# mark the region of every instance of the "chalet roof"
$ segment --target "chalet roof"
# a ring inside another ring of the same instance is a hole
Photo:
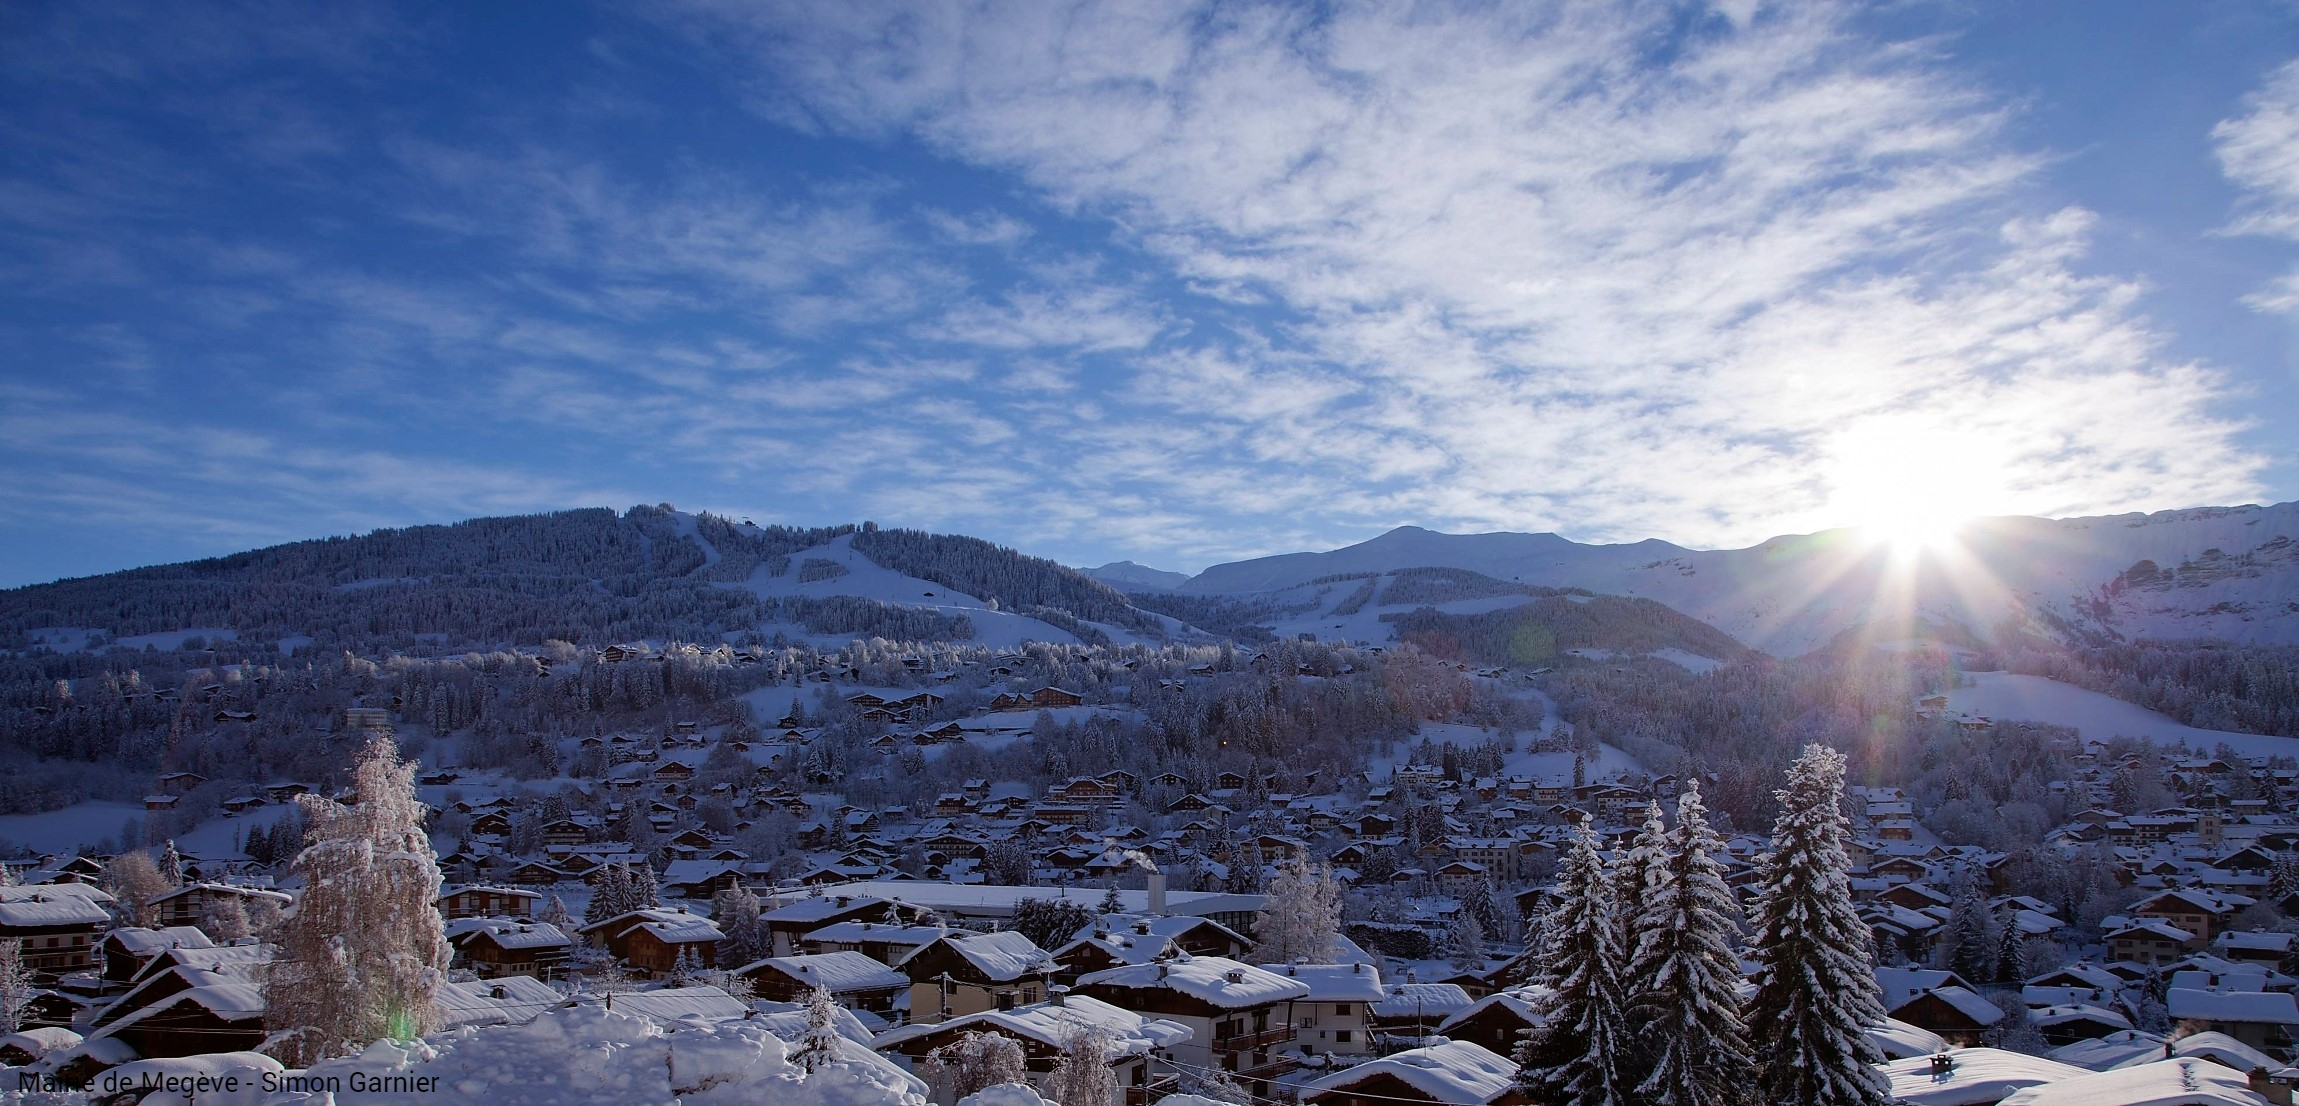
[[[1263,969],[1271,973],[1299,980],[1309,987],[1308,1000],[1319,1002],[1354,1002],[1377,1003],[1385,997],[1378,970],[1368,964],[1352,963],[1348,964],[1262,964]]]
[[[739,974],[750,975],[766,970],[771,970],[806,986],[820,986],[835,994],[864,991],[906,988],[911,982],[907,976],[860,952],[842,951],[827,953],[764,958],[738,969]]]
[[[1306,983],[1226,958],[1216,957],[1177,957],[1169,961],[1115,967],[1079,977],[1079,987],[1099,985],[1119,988],[1172,990],[1224,1009],[1240,1009],[1307,997],[1311,990]]]
[[[140,927],[122,927],[111,930],[106,939],[107,946],[116,943],[122,951],[139,958],[152,956],[172,948],[204,949],[216,947],[211,938],[197,927],[178,926],[159,929]]]
[[[2214,1063],[2184,1057],[2079,1076],[2019,1091],[2003,1099],[2000,1106],[2255,1106],[2261,1099],[2249,1089],[2247,1076]]]
[[[660,1023],[673,1023],[690,1017],[713,1021],[744,1018],[750,1009],[720,988],[700,985],[649,991],[623,993],[612,996],[614,1012],[643,1016]],[[574,1000],[567,1005],[591,1001],[584,998]]]
[[[1514,1088],[1518,1065],[1472,1042],[1443,1040],[1432,1044],[1363,1063],[1310,1082],[1301,1089],[1304,1098],[1325,1091],[1343,1090],[1383,1074],[1397,1079],[1437,1102],[1471,1106],[1489,1102]]]
[[[1445,1017],[1465,1009],[1472,1003],[1466,990],[1457,984],[1406,982],[1387,985],[1383,999],[1372,1005],[1372,1012],[1378,1017]]]
[[[563,1001],[563,996],[550,986],[530,977],[513,974],[492,979],[444,983],[435,994],[443,1017],[443,1029],[504,1024],[522,1024],[535,1018],[543,1011]]]
[[[883,1051],[922,1038],[970,1030],[993,1029],[1055,1049],[1063,1048],[1082,1028],[1099,1027],[1109,1032],[1114,1058],[1142,1055],[1154,1048],[1168,1048],[1191,1040],[1194,1031],[1179,1022],[1148,1017],[1084,995],[1068,995],[1058,1000],[1036,1003],[1010,1010],[980,1012],[936,1023],[907,1025],[876,1037],[873,1045]]]
[[[2176,1020],[2192,1019],[2202,1021],[2284,1025],[2299,1025],[2299,1007],[2290,993],[2259,991],[2213,991],[2190,988],[2173,987],[2166,992],[2165,1002],[2170,1016]]]
[[[933,943],[913,951],[904,963],[921,955],[936,944],[946,946],[963,958],[987,979],[1000,982],[1017,980],[1022,976],[1052,969],[1054,965],[1049,955],[1017,931],[1000,931],[995,933],[961,935],[953,933]]]

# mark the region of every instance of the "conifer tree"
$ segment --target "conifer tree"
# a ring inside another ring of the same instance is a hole
[[[2018,984],[2023,982],[2026,976],[2027,947],[2025,934],[2019,925],[2018,906],[2008,905],[1995,925],[1999,936],[1992,972],[1993,981],[2000,984]]]
[[[0,1032],[14,1033],[21,1029],[24,1016],[32,1000],[38,993],[36,977],[24,956],[24,942],[20,939],[0,939]]]
[[[1695,783],[1678,796],[1677,824],[1659,847],[1661,865],[1640,896],[1622,905],[1633,917],[1634,948],[1627,975],[1632,984],[1631,1021],[1650,1053],[1650,1072],[1635,1090],[1636,1100],[1658,1106],[1724,1106],[1747,1101],[1748,1080],[1754,1069],[1736,990],[1742,976],[1732,947],[1737,933],[1737,904],[1718,859],[1724,852],[1723,841],[1710,827]],[[1658,819],[1654,815],[1646,820],[1649,833]]]
[[[537,916],[537,921],[554,926],[571,935],[573,920],[563,898],[557,894],[553,894]]]
[[[348,806],[312,795],[297,798],[310,820],[309,842],[293,861],[292,871],[304,880],[305,889],[278,928],[279,954],[267,967],[262,983],[268,1027],[286,1033],[282,1061],[298,1067],[384,1039],[407,1040],[438,1028],[441,1017],[435,999],[451,955],[435,904],[442,881],[414,791],[414,765],[401,762],[390,738],[377,735],[360,753],[352,773],[358,803]]]
[[[1786,788],[1774,793],[1782,809],[1774,824],[1772,850],[1761,862],[1752,954],[1759,966],[1747,1015],[1749,1039],[1764,1044],[1758,1081],[1763,1101],[1780,1106],[1882,1106],[1889,1101],[1888,1083],[1874,1066],[1884,1058],[1865,1030],[1884,1021],[1884,1012],[1870,957],[1871,935],[1853,907],[1844,844],[1848,824],[1841,807],[1845,757],[1827,746],[1810,744],[1790,769]]]
[[[1551,990],[1540,1006],[1546,1029],[1526,1043],[1519,1081],[1535,1098],[1571,1106],[1615,1106],[1626,1101],[1627,1086],[1622,1067],[1625,1043],[1625,1001],[1620,974],[1625,960],[1612,882],[1604,866],[1593,831],[1585,819],[1577,824],[1561,875],[1557,900],[1543,922],[1544,947],[1538,964],[1540,981]]]

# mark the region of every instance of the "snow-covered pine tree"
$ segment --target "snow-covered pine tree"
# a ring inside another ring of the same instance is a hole
[[[806,1027],[790,1059],[810,1075],[839,1059],[841,1039],[836,1028],[837,1008],[832,994],[825,988],[819,985],[809,990],[806,1001]]]
[[[626,911],[622,904],[626,901],[622,865],[610,866],[601,876],[594,886],[582,917],[583,925],[588,926],[610,919]]]
[[[21,1029],[24,1016],[32,1000],[38,993],[36,978],[24,955],[23,942],[19,939],[0,939],[0,1032],[15,1033]]]
[[[414,791],[414,765],[401,762],[390,738],[377,735],[359,754],[351,775],[358,799],[352,807],[314,796],[297,797],[311,824],[307,843],[291,866],[306,888],[277,930],[279,950],[261,980],[268,1027],[281,1033],[282,1062],[298,1067],[384,1039],[406,1040],[438,1028],[440,1015],[435,998],[451,956],[435,904],[442,881]]]
[[[1874,1066],[1884,1058],[1865,1032],[1885,1015],[1870,959],[1871,936],[1853,907],[1844,846],[1848,823],[1841,809],[1845,756],[1823,745],[1810,744],[1790,769],[1786,788],[1774,793],[1782,808],[1774,824],[1772,851],[1761,859],[1752,956],[1759,965],[1746,1017],[1750,1040],[1764,1043],[1758,1080],[1763,1102],[1780,1106],[1882,1106],[1890,1100],[1888,1083]]]
[[[1695,782],[1678,797],[1677,822],[1660,847],[1663,863],[1641,897],[1621,905],[1632,916],[1633,950],[1626,975],[1631,984],[1631,1022],[1650,1055],[1649,1073],[1635,1090],[1637,1100],[1656,1106],[1726,1106],[1747,1101],[1749,1078],[1754,1069],[1736,990],[1742,976],[1734,953],[1738,907],[1718,859],[1724,852],[1723,842],[1710,826]]]
[[[725,936],[717,962],[732,967],[745,966],[770,955],[770,943],[765,929],[760,920],[761,908],[758,898],[745,886],[739,885],[715,895],[713,901],[713,916]]]
[[[537,915],[537,921],[554,926],[571,935],[573,920],[563,898],[554,893]]]
[[[181,858],[173,840],[169,839],[164,844],[163,850],[157,864],[160,875],[171,888],[181,886],[184,880]]]
[[[1585,818],[1576,825],[1560,877],[1556,900],[1543,923],[1544,944],[1537,964],[1539,981],[1551,990],[1540,1006],[1546,1029],[1526,1042],[1519,1082],[1535,1099],[1567,1106],[1614,1106],[1626,1102],[1627,1085],[1622,1068],[1626,1026],[1621,974],[1626,958],[1611,882],[1591,827]]]
[[[1977,984],[1992,981],[1996,961],[1997,941],[1992,918],[1976,880],[1969,871],[1957,874],[1950,890],[1951,898],[1950,910],[1939,939],[1938,967],[1954,972],[1968,982]]]
[[[1057,1103],[1096,1106],[1112,1102],[1118,1097],[1119,1085],[1112,1061],[1114,1043],[1109,1030],[1097,1025],[1079,1027],[1066,1041],[1047,1080],[1044,1090],[1046,1099]]]
[[[1294,855],[1280,862],[1263,911],[1257,915],[1255,957],[1265,963],[1331,963],[1340,926],[1343,894],[1328,865]]]
[[[1486,933],[1476,914],[1465,908],[1456,910],[1445,931],[1442,950],[1448,961],[1457,969],[1468,970],[1482,969],[1485,965],[1486,951],[1485,947]]]

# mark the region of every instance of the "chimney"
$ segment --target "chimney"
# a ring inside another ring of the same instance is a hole
[[[1162,871],[1153,871],[1147,876],[1148,910],[1150,914],[1162,916],[1167,914],[1166,877]]]

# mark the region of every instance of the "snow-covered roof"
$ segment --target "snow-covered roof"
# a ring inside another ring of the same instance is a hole
[[[96,884],[80,883],[0,886],[0,903],[14,902],[22,900],[51,900],[60,896],[78,897],[100,905],[110,905],[116,902],[116,898]]]
[[[1384,996],[1378,971],[1369,965],[1353,964],[1274,964],[1262,965],[1265,971],[1302,981],[1310,988],[1307,999],[1319,1002],[1379,1002]]]
[[[191,987],[137,1009],[91,1033],[90,1037],[110,1037],[149,1018],[187,1003],[196,1004],[225,1021],[244,1021],[261,1018],[266,1008],[260,989],[253,984],[222,982]]]
[[[616,994],[610,1000],[613,1012],[641,1016],[660,1023],[675,1023],[688,1018],[698,1018],[706,1022],[742,1018],[748,1013],[748,1008],[725,991],[713,986],[688,986],[667,989]]]
[[[214,943],[204,931],[190,925],[156,929],[137,927],[122,927],[111,930],[107,937],[107,943],[117,942],[123,951],[140,958],[154,955],[172,948],[202,949],[215,947]]]
[[[2185,988],[2170,988],[2164,1001],[2172,1019],[2287,1025],[2299,1025],[2299,1006],[2287,992],[2241,991],[2219,992]]]
[[[1436,1032],[1442,1036],[1451,1028],[1477,1016],[1490,1007],[1499,1006],[1507,1008],[1529,1024],[1546,1025],[1546,1020],[1539,1012],[1539,1004],[1547,989],[1538,987],[1520,987],[1491,994],[1450,1015],[1436,1026]]]
[[[191,1080],[203,1077],[214,1080],[237,1076],[238,1086],[251,1088],[260,1084],[265,1075],[285,1072],[284,1066],[273,1057],[252,1050],[139,1060],[120,1065],[107,1072],[106,1078],[114,1081],[113,1085],[131,1087],[156,1084],[162,1080],[182,1080],[187,1086]]]
[[[1926,996],[1942,1001],[1973,1022],[1981,1026],[1991,1025],[2002,1018],[2004,1012],[1986,998],[1964,987],[1949,985],[1919,993],[1897,1006],[1890,1007],[1894,1012]]]
[[[1080,976],[1079,987],[1105,986],[1115,988],[1173,990],[1222,1009],[1240,1009],[1307,997],[1311,990],[1306,983],[1222,957],[1177,957],[1169,961],[1117,967]]]
[[[1910,1106],[1991,1106],[2012,1092],[2091,1074],[2089,1070],[2057,1061],[1991,1048],[1964,1048],[1947,1053],[1953,1065],[1946,1074],[1934,1074],[1931,1055],[1895,1060],[1880,1067],[1891,1083],[1892,1101]]]
[[[449,925],[450,937],[484,934],[498,947],[506,950],[557,947],[572,944],[571,938],[556,926],[548,923],[526,922],[501,918],[459,919]]]
[[[882,1051],[918,1038],[956,1032],[962,1029],[996,1029],[1058,1049],[1064,1047],[1082,1027],[1099,1027],[1110,1033],[1113,1055],[1120,1057],[1142,1055],[1153,1049],[1166,1049],[1190,1040],[1194,1032],[1182,1023],[1149,1017],[1084,995],[1067,995],[1059,1000],[1036,1003],[1010,1010],[980,1012],[931,1024],[913,1024],[879,1035],[872,1044]]]
[[[2158,1055],[2157,1059],[2189,1057],[2212,1061],[2230,1069],[2247,1073],[2256,1069],[2277,1070],[2285,1066],[2282,1062],[2226,1034],[2214,1031],[2206,1031],[2179,1038],[2170,1043],[2170,1057]],[[2136,1059],[2119,1066],[2133,1066],[2141,1061]]]
[[[82,1040],[82,1035],[70,1029],[59,1027],[40,1027],[0,1036],[0,1050],[13,1048],[37,1059],[49,1053],[74,1046]]]
[[[2161,1036],[2136,1030],[2120,1030],[2095,1039],[2077,1041],[2050,1051],[2047,1055],[2052,1059],[2094,1071],[2103,1071],[2139,1062],[2165,1059],[2165,1039]]]
[[[1924,991],[1949,986],[1969,987],[1968,983],[1953,972],[1933,969],[1877,967],[1873,972],[1881,992],[1881,1000],[1887,1010],[1895,1009]]]
[[[1377,1017],[1444,1017],[1468,1008],[1472,1001],[1465,989],[1455,984],[1414,982],[1387,985],[1383,998],[1373,1004],[1372,1011]]]
[[[2264,1100],[2249,1088],[2246,1076],[2210,1062],[2194,1059],[2172,1059],[2084,1075],[2016,1092],[2002,1100],[2001,1106],[2259,1106]]]
[[[1435,1102],[1471,1106],[1489,1102],[1513,1088],[1518,1068],[1514,1063],[1474,1043],[1439,1039],[1431,1044],[1360,1064],[1310,1082],[1301,1089],[1305,1100],[1325,1092],[1342,1091],[1379,1075],[1387,1075],[1402,1081]]]
[[[446,1029],[483,1025],[522,1024],[564,1001],[564,996],[550,986],[530,977],[519,975],[507,975],[494,979],[447,983],[438,988],[437,999]]]
[[[949,933],[948,927],[923,925],[909,926],[875,922],[845,921],[826,925],[802,934],[801,940],[818,943],[848,943],[881,942],[892,945],[922,946]]]
[[[10,897],[0,901],[0,926],[32,928],[37,927],[87,925],[100,925],[112,920],[109,912],[97,902],[77,894],[34,894]],[[55,886],[77,886],[73,885],[46,885],[39,890],[46,891]]]
[[[2090,1023],[2107,1025],[2120,1030],[2133,1028],[2125,1015],[2117,1011],[2089,1004],[2063,1004],[2043,1007],[2031,1007],[2028,1012],[2030,1022],[2040,1029],[2074,1023]]]
[[[750,976],[766,970],[774,971],[808,986],[822,986],[834,994],[906,988],[911,984],[909,978],[876,960],[859,952],[843,951],[830,953],[766,958],[740,968],[739,974]]]
[[[949,935],[941,941],[962,957],[987,979],[1000,982],[1013,981],[1026,975],[1052,969],[1054,965],[1049,955],[1018,931],[1001,931],[987,934]],[[924,951],[922,947],[911,954],[913,958]]]
[[[886,900],[875,896],[832,895],[827,894],[819,897],[803,897],[762,912],[761,921],[786,924],[801,924],[811,921],[821,921],[843,913],[882,906]]]
[[[1875,1043],[1886,1057],[1893,1059],[1915,1056],[1927,1056],[1947,1049],[1945,1039],[1929,1031],[1900,1020],[1888,1018],[1882,1023],[1865,1031],[1871,1042]]]

